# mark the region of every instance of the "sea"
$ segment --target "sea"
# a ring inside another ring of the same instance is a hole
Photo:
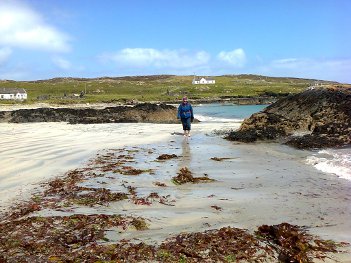
[[[312,150],[310,151],[304,150],[302,155],[305,155],[305,163],[311,165],[317,170],[337,176],[351,181],[351,147],[343,147],[345,148],[333,149]],[[203,122],[220,123],[226,122],[227,123],[239,123],[253,114],[262,110],[269,105],[238,105],[227,103],[217,103],[215,104],[207,104],[199,105],[194,107],[195,117]]]
[[[196,118],[200,121],[205,122],[233,122],[240,123],[246,118],[250,117],[252,114],[260,111],[269,105],[237,105],[229,103],[217,103],[215,104],[206,104],[195,106],[194,109],[196,114]]]

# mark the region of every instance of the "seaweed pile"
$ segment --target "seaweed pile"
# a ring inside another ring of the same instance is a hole
[[[347,245],[345,244],[337,244],[329,240],[322,240],[310,235],[300,227],[288,224],[289,223],[280,223],[282,224],[272,226],[264,225],[260,226],[256,232],[257,234],[261,236],[263,241],[273,248],[278,255],[279,262],[313,262],[314,258],[322,259],[326,258],[325,252],[332,252],[336,253],[338,245]]]
[[[251,234],[246,230],[230,227],[199,232],[180,234],[164,241],[159,245],[150,245],[143,242],[136,243],[124,240],[111,244],[104,234],[108,227],[118,227],[125,230],[131,227],[137,230],[143,230],[147,228],[144,220],[139,218],[123,217],[116,215],[73,215],[71,216],[39,217],[30,217],[0,223],[0,262],[86,262],[107,261],[130,262],[150,261],[159,262],[272,262],[276,261],[283,262],[313,262],[313,259],[322,259],[331,258],[329,254],[338,252],[338,248],[345,245],[316,238],[297,227],[284,223],[280,225],[259,227],[255,235]]]
[[[156,158],[159,160],[168,160],[173,158],[177,158],[178,156],[175,154],[162,154],[158,157]]]
[[[184,168],[181,168],[177,176],[173,177],[172,180],[173,183],[178,185],[188,183],[210,182],[212,182],[216,180],[206,177],[208,176],[199,177],[195,177],[193,176],[191,171],[186,167],[182,167]]]

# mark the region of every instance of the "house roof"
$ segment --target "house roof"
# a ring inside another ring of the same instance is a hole
[[[13,94],[22,93],[26,93],[25,89],[21,88],[1,88],[0,86],[0,94]]]

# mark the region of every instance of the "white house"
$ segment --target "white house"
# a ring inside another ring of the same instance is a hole
[[[201,77],[196,77],[194,76],[192,83],[193,84],[215,84],[215,80],[213,78]]]
[[[27,99],[27,95],[26,91],[22,88],[0,88],[0,100],[23,100]]]

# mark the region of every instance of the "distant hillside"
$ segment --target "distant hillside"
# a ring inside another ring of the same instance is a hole
[[[277,97],[286,95],[290,93],[297,93],[312,85],[324,85],[337,84],[336,82],[324,81],[312,79],[308,79],[277,77],[271,77],[256,75],[250,75],[234,75],[212,76],[216,81],[216,84],[210,85],[192,85],[193,76],[158,75],[142,76],[109,77],[89,78],[55,78],[46,80],[28,81],[12,81],[6,80],[0,81],[0,87],[12,87],[25,88],[28,94],[28,103],[39,102],[50,102],[66,104],[79,102],[124,102],[133,100],[142,101],[161,101],[170,102],[179,100],[182,96],[186,95],[191,99],[209,99],[219,98],[269,96]],[[76,95],[84,93],[82,98]]]

